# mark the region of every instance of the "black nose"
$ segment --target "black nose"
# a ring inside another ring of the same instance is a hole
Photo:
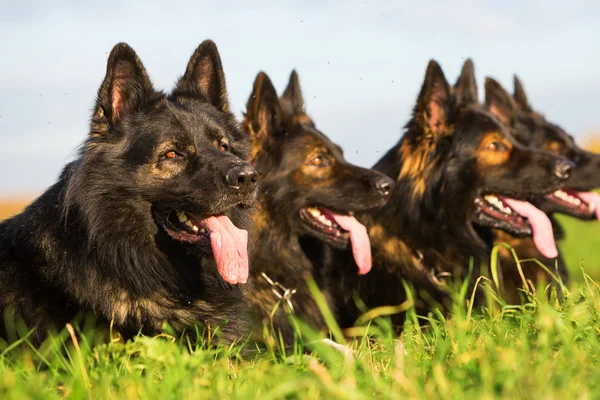
[[[242,191],[250,191],[255,189],[257,185],[259,179],[259,175],[255,169],[248,164],[241,164],[235,166],[227,173],[226,178],[228,184],[233,188]]]
[[[375,182],[375,187],[378,192],[383,196],[388,196],[393,189],[394,185],[393,181],[388,177],[386,176],[384,177],[378,178]]]
[[[558,178],[563,179],[567,179],[569,178],[573,168],[576,167],[574,163],[568,160],[558,160],[555,166],[555,174]]]

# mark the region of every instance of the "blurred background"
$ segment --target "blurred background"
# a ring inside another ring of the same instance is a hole
[[[308,111],[320,129],[343,147],[349,160],[363,166],[370,166],[399,138],[420,87],[428,60],[433,58],[440,62],[449,81],[454,82],[466,57],[473,58],[480,86],[487,75],[495,77],[512,93],[512,74],[517,73],[524,83],[533,106],[574,135],[580,144],[600,151],[600,117],[597,104],[600,84],[600,2],[593,0],[573,0],[568,3],[550,0],[372,1],[192,1],[174,0],[167,2],[143,1],[0,1],[0,128],[0,219],[19,211],[25,204],[54,182],[62,166],[74,156],[88,129],[88,120],[98,87],[104,76],[107,56],[114,44],[124,40],[138,52],[156,86],[169,91],[198,44],[209,37],[218,45],[224,65],[232,107],[240,118],[257,71],[266,71],[281,92],[293,67],[299,72]],[[600,242],[597,224],[566,221],[568,241],[562,245],[568,255],[570,266],[577,270],[581,257],[595,276],[600,275],[600,258],[592,244]]]

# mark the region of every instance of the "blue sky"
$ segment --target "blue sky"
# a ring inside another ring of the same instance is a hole
[[[155,85],[168,91],[182,72],[192,52],[203,39],[212,38],[218,45],[224,65],[232,107],[240,117],[257,71],[265,70],[281,92],[292,68],[298,69],[308,111],[322,131],[344,147],[348,159],[364,166],[370,166],[399,138],[421,84],[428,59],[439,60],[449,80],[453,83],[466,57],[474,58],[479,84],[490,74],[512,90],[512,73],[517,72],[523,80],[532,104],[583,142],[590,130],[600,131],[600,115],[597,102],[600,87],[600,3],[595,0],[549,1],[487,1],[465,0],[443,1],[228,1],[74,1],[0,1],[0,195],[37,193],[54,182],[62,166],[74,156],[76,147],[84,140],[95,95],[104,75],[107,55],[114,44],[123,40],[131,45],[142,59]]]

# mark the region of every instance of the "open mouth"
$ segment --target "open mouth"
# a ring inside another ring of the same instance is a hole
[[[246,283],[249,274],[248,261],[248,235],[247,231],[237,228],[226,215],[222,214],[209,216],[205,218],[200,218],[190,213],[179,210],[173,210],[163,213],[155,212],[156,221],[172,239],[182,243],[199,245],[204,250],[214,256],[218,272],[225,281],[231,284]]]
[[[582,218],[593,218],[596,210],[596,203],[584,200],[586,193],[579,193],[573,190],[567,189],[562,189],[554,192],[545,196],[545,198],[560,208],[555,211]]]
[[[489,227],[502,229],[510,233],[515,236],[521,237],[532,236],[537,249],[543,255],[548,258],[555,258],[558,254],[553,232],[552,223],[546,214],[528,202],[516,200],[503,196],[495,194],[486,194],[475,199],[475,214],[477,223]]]
[[[517,236],[529,236],[532,234],[531,227],[528,220],[511,209],[509,205],[505,202],[505,198],[501,196],[492,194],[487,194],[483,196],[475,198],[476,209],[476,213],[480,213],[487,217],[495,222],[494,227],[496,227],[511,231],[511,233]]]
[[[169,236],[178,241],[186,243],[194,243],[202,240],[201,245],[210,246],[210,235],[207,228],[202,221],[198,221],[190,215],[180,210],[173,210],[166,215],[166,218],[162,218],[163,227]]]
[[[300,214],[301,218],[311,229],[324,236],[333,244],[339,245],[338,247],[344,248],[347,244],[350,238],[350,234],[339,225],[330,211],[320,207],[305,207],[300,210]]]
[[[331,245],[337,248],[344,249],[350,240],[352,247],[353,256],[358,267],[358,273],[361,275],[368,273],[372,266],[371,247],[369,238],[366,227],[363,225],[351,215],[347,214],[339,214],[327,208],[315,206],[305,207],[300,209],[300,218],[313,233],[318,238]]]

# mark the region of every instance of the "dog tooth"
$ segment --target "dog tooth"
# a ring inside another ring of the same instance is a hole
[[[494,205],[498,203],[499,199],[494,195],[486,195],[485,198],[490,204]]]
[[[194,232],[198,232],[199,230],[199,228],[195,225],[194,224],[192,228]]]
[[[596,203],[591,203],[588,205],[590,212],[594,212],[596,207],[595,204]]]
[[[176,213],[179,221],[182,223],[184,223],[188,220],[187,216],[184,212],[180,211],[177,211]]]
[[[569,196],[569,202],[573,204],[578,205],[580,204],[581,201],[577,198],[573,196]],[[579,201],[579,204],[578,203]]]
[[[581,205],[581,203],[582,203],[580,199],[576,198],[575,197],[574,202],[577,206]]]

